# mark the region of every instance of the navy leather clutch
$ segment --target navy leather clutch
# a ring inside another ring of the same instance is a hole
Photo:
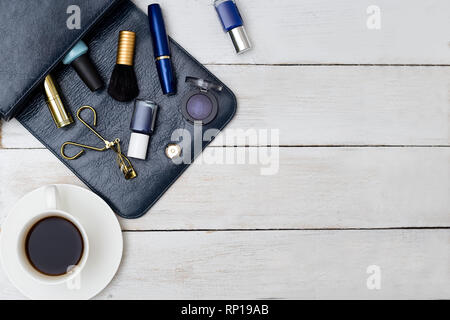
[[[168,144],[180,141],[172,141],[172,133],[180,128],[189,134],[182,145],[191,145],[183,151],[188,153],[191,161],[210,143],[211,139],[200,140],[201,148],[194,147],[194,125],[183,117],[181,106],[185,97],[193,88],[183,80],[188,76],[205,79],[222,86],[223,90],[216,92],[218,112],[214,120],[201,127],[200,134],[209,129],[222,129],[234,116],[236,109],[235,95],[219,80],[175,42],[170,40],[173,66],[177,80],[177,94],[173,96],[163,96],[155,66],[147,16],[129,1],[86,0],[80,1],[12,1],[0,4],[0,28],[8,34],[15,34],[16,40],[10,35],[0,47],[0,55],[8,58],[1,63],[0,86],[3,99],[0,105],[0,114],[6,119],[14,117],[39,140],[91,189],[105,200],[117,214],[125,218],[137,218],[146,213],[188,166],[190,162],[177,164],[166,156],[165,151]],[[108,139],[120,138],[122,149],[127,150],[130,133],[129,128],[133,110],[133,102],[126,103],[113,100],[108,94],[106,88],[91,93],[71,67],[59,63],[66,53],[82,38],[89,45],[89,54],[103,79],[107,84],[115,64],[118,34],[120,30],[131,30],[136,32],[135,70],[140,90],[139,98],[153,100],[160,106],[154,132],[150,139],[149,152],[145,161],[130,159],[138,175],[134,180],[125,180],[115,161],[115,153],[88,151],[77,160],[65,160],[60,153],[60,146],[67,141],[74,141],[101,147],[101,141],[75,118],[76,112],[81,106],[90,105],[97,111],[98,123],[96,130]],[[50,71],[58,84],[66,106],[74,117],[75,124],[58,130],[50,115],[42,88],[42,81]],[[83,26],[81,30],[68,30],[65,24],[67,16],[64,12],[71,3],[81,7]],[[24,14],[20,23],[14,15],[31,9],[36,11],[41,20]],[[22,29],[16,33],[19,24]]]

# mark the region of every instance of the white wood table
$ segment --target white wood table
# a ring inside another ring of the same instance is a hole
[[[238,114],[222,135],[239,130],[279,129],[279,139],[250,141],[217,140],[205,153],[212,156],[224,151],[279,153],[279,169],[275,175],[261,175],[262,164],[194,164],[142,219],[121,221],[125,243],[123,262],[114,280],[97,298],[101,299],[258,298],[450,298],[450,37],[450,2],[446,0],[339,0],[239,0],[239,6],[255,49],[240,56],[235,55],[230,39],[222,31],[210,0],[161,0],[169,34],[232,89],[238,97]],[[74,175],[14,120],[0,125],[0,223],[13,203],[28,192],[45,184],[60,183],[83,185]],[[23,298],[0,270],[0,299]],[[376,14],[371,5],[380,8],[381,28],[374,30]],[[136,0],[137,5],[145,10],[150,0]],[[380,283],[374,277],[381,273]]]

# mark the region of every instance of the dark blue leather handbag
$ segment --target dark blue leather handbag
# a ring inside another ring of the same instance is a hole
[[[185,77],[197,77],[217,84],[224,89],[216,92],[218,112],[214,120],[200,128],[203,132],[209,129],[222,129],[234,116],[236,109],[235,95],[219,80],[175,42],[170,40],[173,65],[177,80],[177,94],[173,96],[163,96],[155,66],[147,16],[130,1],[93,0],[51,0],[29,1],[18,0],[14,1],[0,1],[0,91],[2,99],[0,103],[0,116],[7,120],[14,117],[40,141],[91,189],[105,200],[117,214],[125,218],[138,218],[147,212],[150,208],[189,166],[187,162],[176,164],[165,154],[167,145],[171,143],[172,133],[178,129],[184,129],[191,133],[191,161],[209,144],[211,140],[201,141],[201,148],[194,148],[194,125],[184,117],[180,109],[184,99],[192,90],[191,84],[185,82]],[[106,84],[115,65],[118,34],[120,30],[136,31],[135,70],[140,90],[139,98],[150,99],[156,102],[160,107],[154,132],[151,138],[147,160],[131,160],[138,176],[131,180],[125,180],[117,166],[114,152],[87,152],[76,160],[65,160],[60,153],[61,145],[67,141],[79,141],[92,145],[98,145],[98,138],[92,134],[74,117],[75,124],[59,129],[54,125],[47,106],[42,84],[45,77],[50,72],[58,84],[66,106],[74,116],[81,106],[88,105],[96,108],[98,119],[97,130],[108,137],[120,137],[122,149],[127,150],[130,133],[129,128],[133,110],[133,102],[126,103],[113,100],[108,94],[106,88],[93,93],[88,89],[70,66],[60,63],[69,50],[82,38],[88,45],[90,57]],[[67,29],[67,8],[71,5],[77,5],[81,12],[81,29]]]

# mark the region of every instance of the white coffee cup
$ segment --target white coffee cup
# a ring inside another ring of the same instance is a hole
[[[19,234],[17,247],[18,259],[23,270],[32,278],[44,284],[60,284],[73,279],[78,276],[84,267],[88,258],[89,252],[89,244],[88,237],[83,227],[77,219],[67,212],[58,209],[59,198],[57,186],[53,185],[49,185],[44,188],[44,200],[46,204],[46,209],[35,216],[25,223]],[[82,237],[83,245],[83,251],[82,256],[76,266],[71,266],[68,268],[68,272],[62,275],[54,276],[44,274],[35,269],[30,262],[27,256],[26,249],[26,238],[31,228],[39,221],[49,216],[54,217],[61,217],[66,219],[75,225],[78,229]]]

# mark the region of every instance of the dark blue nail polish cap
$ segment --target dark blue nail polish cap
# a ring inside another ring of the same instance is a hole
[[[214,4],[220,20],[225,31],[227,32],[234,28],[242,26],[243,22],[241,16],[237,7],[233,0],[216,0]]]

